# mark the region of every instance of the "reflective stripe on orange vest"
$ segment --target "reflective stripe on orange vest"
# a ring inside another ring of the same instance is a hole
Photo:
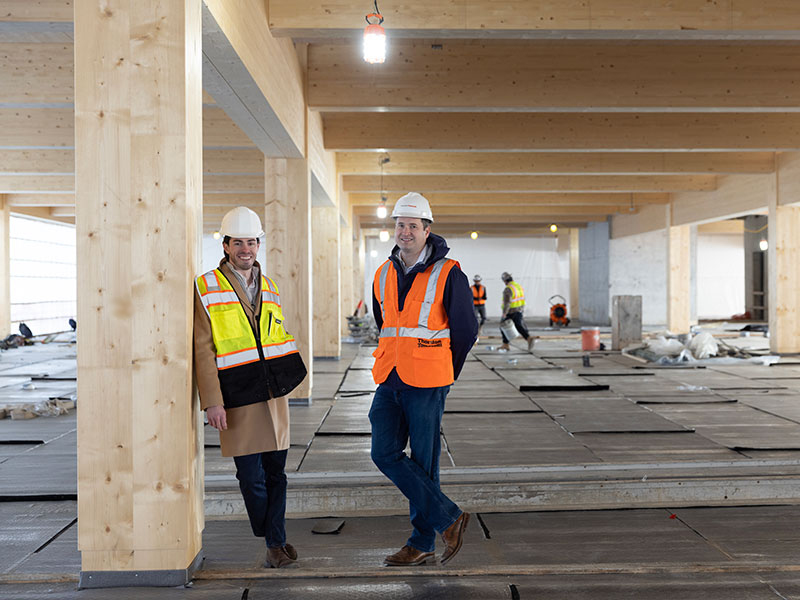
[[[376,359],[372,372],[376,383],[383,383],[394,368],[401,380],[411,386],[425,388],[446,386],[454,383],[449,324],[443,301],[444,288],[450,270],[459,263],[449,259],[440,259],[421,273],[417,273],[404,302],[404,308],[400,312],[396,273],[390,261],[386,261],[376,272],[372,290],[380,304],[383,321],[378,347],[373,354]]]

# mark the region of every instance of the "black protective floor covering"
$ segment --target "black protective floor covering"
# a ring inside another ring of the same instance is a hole
[[[367,370],[348,370],[342,383],[339,389],[339,393],[354,392],[374,392],[377,388],[377,384],[374,383],[373,377],[371,371]]]
[[[75,520],[77,513],[77,504],[74,500],[60,502],[0,502],[0,573],[8,573]],[[3,591],[2,584],[0,586],[0,595]]]
[[[317,438],[321,435],[340,434],[369,434],[371,430],[368,414],[372,401],[371,396],[352,398],[341,398],[336,401],[317,432]]]
[[[54,439],[77,428],[76,410],[71,410],[68,414],[51,417],[39,417],[27,420],[14,420],[7,418],[0,421],[0,445],[4,442],[27,441],[46,442]]]
[[[534,412],[541,412],[541,409],[529,398],[521,394],[510,398],[495,397],[479,398],[466,398],[457,396],[453,397],[448,395],[445,405],[445,413],[462,412],[483,413]]]
[[[504,380],[500,379],[491,381],[458,381],[453,385],[448,394],[448,400],[454,398],[476,398],[480,399],[503,398],[511,398],[523,396],[515,387]]]
[[[575,433],[575,439],[587,447],[597,456],[605,462],[613,463],[720,460],[729,460],[741,458],[740,454],[705,438],[694,432],[679,432],[663,433],[647,432],[590,433]]]
[[[72,432],[45,444],[41,444],[23,453],[10,457],[0,464],[0,496],[12,496],[75,495],[77,491],[77,479],[76,432]]]
[[[600,391],[609,389],[609,385],[597,383],[592,379],[575,375],[566,370],[535,370],[531,371],[513,370],[504,370],[499,372],[504,379],[521,391],[535,391],[539,392],[558,391]]]
[[[708,405],[652,405],[651,410],[673,421],[694,429],[704,437],[732,449],[769,449],[773,450],[800,449],[800,424],[772,415],[740,403],[728,403]]]
[[[461,414],[445,413],[443,421],[443,431],[451,454],[456,466],[469,466],[473,467],[581,463],[591,463],[600,460],[548,416],[542,413],[480,414]]]
[[[603,400],[563,399],[556,400],[544,398],[537,399],[537,404],[557,422],[571,433],[594,432],[674,432],[687,431],[686,427],[673,422],[653,412],[626,399],[620,398]]]

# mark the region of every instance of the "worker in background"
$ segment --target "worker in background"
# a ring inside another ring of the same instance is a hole
[[[286,541],[285,522],[287,479],[284,471],[289,445],[289,410],[286,395],[302,382],[307,372],[293,337],[286,331],[278,287],[273,280],[264,275],[256,258],[263,233],[260,218],[247,207],[236,207],[224,216],[220,230],[224,255],[217,268],[197,278],[194,314],[194,354],[196,377],[201,403],[211,426],[218,429],[222,455],[233,458],[237,470],[236,474],[254,535],[265,539],[268,550],[265,566],[279,568],[292,563],[298,558],[295,549]]]
[[[501,276],[502,281],[506,284],[503,293],[501,323],[507,319],[511,319],[516,329],[527,342],[528,351],[532,351],[534,345],[535,339],[529,332],[523,318],[524,307],[525,305],[524,290],[520,284],[514,281],[512,276],[505,271]],[[508,338],[501,328],[502,344],[499,349],[507,351],[510,349]]]
[[[455,260],[446,258],[449,249],[443,238],[431,232],[432,213],[427,199],[418,193],[409,193],[398,199],[392,213],[395,223],[395,245],[388,260],[381,265],[375,274],[373,288],[373,313],[380,331],[379,344],[374,356],[373,378],[378,385],[369,414],[372,430],[372,460],[409,500],[413,532],[400,551],[386,557],[384,563],[389,566],[417,566],[434,557],[436,533],[441,533],[444,544],[440,564],[448,563],[460,549],[470,516],[443,494],[439,486],[440,428],[447,392],[459,374],[476,337],[477,329],[468,281]],[[404,451],[410,440],[411,457]]]
[[[486,288],[480,283],[482,279],[480,275],[476,274],[473,279],[473,284],[471,288],[473,296],[473,304],[475,316],[478,323],[478,337],[480,337],[482,327],[486,320],[486,313],[485,309],[486,297]]]

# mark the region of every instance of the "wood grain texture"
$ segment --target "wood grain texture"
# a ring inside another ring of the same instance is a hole
[[[425,194],[432,207],[445,206],[481,206],[485,205],[502,206],[571,206],[626,205],[638,208],[644,205],[663,204],[670,202],[670,193],[651,192],[647,193],[615,192],[608,193],[587,191],[576,193],[554,192],[541,193],[527,192],[481,192],[459,193],[434,192]],[[374,193],[351,193],[347,194],[352,207],[365,206],[377,207],[380,198]],[[387,191],[387,206],[392,206],[406,191]]]
[[[510,174],[611,174],[616,175],[633,174],[769,173],[774,170],[773,152],[697,152],[691,153],[655,152],[557,152],[414,152],[392,152],[389,162],[384,165],[384,174],[389,175],[418,174],[478,175],[483,174],[505,175]],[[337,152],[336,157],[339,174],[381,174],[378,159],[384,154],[364,152]]]
[[[202,523],[202,472],[198,467],[200,443],[199,410],[193,391],[191,378],[193,281],[197,268],[202,175],[200,1],[135,2],[120,0],[113,2],[81,2],[76,8],[76,175],[79,305],[79,391],[82,407],[78,420],[79,545],[84,570],[185,569],[200,550]]]
[[[798,277],[798,266],[800,262],[800,207],[781,205],[780,198],[783,192],[781,186],[776,186],[774,198],[769,204],[768,255],[768,278],[769,298],[768,313],[770,332],[770,350],[775,353],[800,352],[800,277]]]
[[[709,222],[765,211],[769,203],[775,180],[775,175],[728,175],[719,177],[717,189],[704,193],[683,192],[674,194],[672,205],[672,225],[708,223]]]
[[[425,40],[393,39],[387,48],[387,69],[376,69],[362,59],[350,45],[339,43],[309,45],[308,104],[316,110],[472,110],[548,110],[552,109],[637,111],[643,109],[692,109],[697,110],[786,108],[795,105],[800,91],[800,49],[795,45],[672,43],[646,41],[622,43],[575,41],[444,40],[436,46]]]
[[[639,114],[609,113],[356,113],[325,113],[323,117],[326,148],[337,150],[367,149],[464,151],[469,150],[536,151],[606,151],[637,150],[660,151],[693,150],[716,151],[721,149],[747,151],[800,150],[800,113],[643,113]]]
[[[418,190],[424,193],[433,192],[531,192],[535,193],[558,192],[650,192],[709,191],[716,188],[716,175],[710,175],[609,175],[605,176],[585,175],[511,175],[505,176],[483,175],[394,175],[381,177],[373,175],[343,175],[342,179],[344,192],[370,192],[379,193],[383,191],[405,192],[409,190]]]
[[[690,227],[686,225],[669,227],[668,235],[667,312],[667,329],[673,333],[688,333],[690,328],[691,310],[690,295],[691,291],[690,280],[691,269],[690,260]]]
[[[341,300],[340,241],[339,211],[337,206],[331,207],[316,207],[312,209],[312,253],[314,322],[313,331],[313,356],[318,357],[339,357],[341,353]]]
[[[75,49],[72,44],[31,43],[27,44],[11,43],[0,43],[0,81],[3,81],[2,102],[15,103],[72,103],[74,94],[73,54]]]
[[[73,18],[73,7],[75,3],[71,0],[4,0],[0,16],[0,22],[27,21],[71,22]]]
[[[310,170],[307,159],[281,159],[265,158],[265,201],[264,217],[266,262],[265,272],[274,279],[280,290],[283,309],[289,331],[295,338],[302,357],[310,373],[302,384],[290,394],[290,398],[310,398],[313,384],[311,371],[313,342],[312,263],[312,249]]]
[[[10,207],[5,196],[0,193],[0,337],[4,338],[10,334],[10,222]]]

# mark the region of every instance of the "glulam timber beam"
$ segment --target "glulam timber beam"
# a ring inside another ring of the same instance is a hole
[[[663,151],[694,150],[716,151],[721,150],[757,151],[796,150],[800,147],[800,113],[611,113],[475,113],[469,112],[447,113],[371,113],[333,112],[323,114],[325,147],[332,150],[428,150],[451,151],[465,150],[520,151],[607,151],[630,150]]]
[[[800,47],[795,45],[731,44],[680,44],[647,41],[622,44],[587,42],[476,40],[394,40],[387,47],[386,66],[377,69],[363,60],[349,43],[311,44],[309,48],[308,91],[310,108],[317,110],[373,111],[380,110],[551,110],[556,109],[634,111],[645,109],[709,111],[732,110],[778,110],[796,106],[800,91]]]
[[[489,224],[519,226],[540,226],[555,223],[560,227],[568,227],[578,224],[606,221],[607,215],[572,215],[553,212],[552,214],[544,215],[513,216],[485,214],[479,215],[456,215],[436,216],[435,223],[437,227],[448,225],[459,225],[470,226],[474,228],[482,224]],[[390,219],[380,219],[376,216],[370,215],[363,215],[357,220],[361,227],[393,228],[394,224]]]
[[[497,216],[517,216],[521,217],[536,216],[546,216],[554,214],[564,215],[587,216],[610,215],[608,214],[636,212],[626,205],[616,206],[506,206],[487,205],[483,206],[435,206],[433,210],[436,218],[454,216],[473,216],[480,217],[488,215]],[[375,208],[366,206],[358,206],[353,209],[355,215],[359,217],[376,215]]]
[[[465,152],[393,152],[383,167],[385,175],[432,174],[508,175],[513,174],[617,174],[702,174],[725,173],[771,173],[774,167],[774,152],[696,152],[690,153],[668,152]],[[385,153],[363,152],[337,152],[337,168],[341,175],[381,174],[379,159],[385,157]]]
[[[716,175],[680,175],[646,176],[631,175],[615,176],[598,176],[520,175],[498,176],[391,175],[383,177],[372,175],[344,175],[342,179],[343,191],[350,192],[409,191],[414,190],[429,192],[617,192],[664,192],[687,191],[709,191],[716,188]]]
[[[672,39],[729,39],[738,35],[744,37],[746,32],[783,31],[790,38],[790,30],[800,29],[800,9],[791,0],[724,0],[717,2],[664,2],[660,0],[585,0],[578,2],[497,2],[493,0],[413,0],[380,8],[388,26],[397,37],[459,38],[486,37],[531,38],[540,30],[542,36],[575,38],[582,30],[593,37],[636,38],[638,32],[646,31],[653,37]],[[359,34],[363,27],[364,7],[347,0],[269,0],[269,24],[273,35],[309,38],[342,37]]]
[[[74,0],[4,0],[0,14],[0,22],[73,22]]]
[[[35,194],[13,193],[6,195],[6,201],[9,206],[14,207],[62,207],[66,206],[75,207],[75,197],[74,193],[60,194]]]
[[[0,149],[15,149],[70,148],[74,147],[74,112],[72,108],[9,108],[0,106],[0,129],[3,133],[0,137]],[[253,143],[247,136],[225,113],[222,109],[208,106],[203,109],[203,146],[213,148],[236,148],[251,149],[255,147]]]
[[[474,192],[470,193],[434,193],[424,194],[436,211],[437,206],[481,206],[485,205],[502,206],[568,206],[624,205],[637,208],[643,205],[664,204],[670,201],[670,193],[633,193],[629,192],[613,193],[588,192],[576,193],[553,192],[549,193],[517,193],[509,192],[487,193]],[[350,206],[365,206],[376,207],[380,204],[381,194],[374,193],[349,193]],[[394,204],[405,192],[385,192],[387,208],[391,208]]]

